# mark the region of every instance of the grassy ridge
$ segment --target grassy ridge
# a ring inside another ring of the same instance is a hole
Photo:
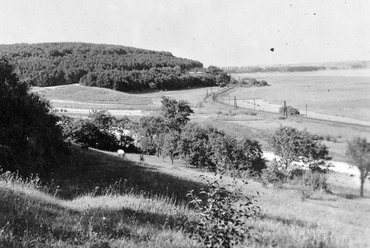
[[[114,154],[92,150],[83,153],[79,147],[72,147],[72,155],[68,158],[61,158],[60,163],[66,164],[63,170],[54,172],[54,182],[48,187],[41,186],[36,179],[25,181],[12,174],[5,174],[0,179],[0,247],[25,247],[34,245],[40,247],[198,247],[200,245],[189,239],[184,228],[187,224],[198,218],[196,213],[185,206],[185,196],[188,189],[199,189],[203,186],[194,178],[202,174],[212,176],[212,174],[188,168],[180,161],[176,161],[174,166],[160,158],[147,156],[145,163],[136,162],[140,158],[135,154],[128,154],[124,161]],[[261,215],[247,222],[253,229],[256,239],[241,246],[264,247],[346,247],[354,245],[365,248],[368,243],[366,239],[361,239],[369,229],[365,227],[369,217],[357,218],[365,213],[369,199],[347,199],[340,196],[341,189],[333,189],[338,192],[333,195],[319,194],[307,201],[301,203],[299,195],[294,188],[275,189],[271,188],[262,188],[259,183],[251,181],[245,187],[245,194],[255,195],[258,190],[262,196],[256,199],[262,210]],[[231,183],[230,177],[224,177],[224,184]]]
[[[150,239],[153,246],[162,247],[190,247],[192,242],[181,232],[180,228],[175,228],[175,224],[180,223],[195,214],[182,205],[174,205],[168,197],[154,197],[148,198],[140,194],[134,193],[126,195],[120,195],[109,189],[101,197],[93,194],[78,197],[71,201],[66,201],[49,195],[40,190],[38,185],[29,182],[25,183],[19,178],[10,175],[1,178],[0,189],[1,206],[0,233],[0,247],[7,247],[77,247],[146,247]]]

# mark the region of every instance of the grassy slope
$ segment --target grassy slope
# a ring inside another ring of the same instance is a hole
[[[0,179],[0,247],[20,247],[34,244],[47,247],[74,247],[78,245],[85,247],[96,245],[95,247],[195,247],[195,243],[189,239],[178,224],[196,218],[194,212],[184,207],[185,193],[190,189],[198,189],[203,186],[194,178],[201,174],[212,175],[188,167],[178,160],[171,166],[169,161],[147,156],[145,163],[136,162],[140,158],[135,154],[128,154],[124,161],[113,153],[90,150],[84,153],[77,147],[73,147],[72,156],[61,163],[65,163],[65,169],[54,173],[55,180],[53,186],[48,188],[36,187],[37,183],[33,181],[26,183],[9,175]],[[348,246],[366,247],[370,240],[366,233],[370,232],[369,224],[370,218],[367,214],[370,199],[346,198],[349,194],[357,194],[358,189],[347,187],[345,192],[341,187],[333,186],[334,195],[318,193],[310,200],[302,202],[298,193],[294,188],[276,189],[270,187],[262,188],[259,183],[251,181],[244,189],[246,194],[255,195],[258,190],[262,196],[257,199],[261,210],[261,216],[249,222],[255,229],[259,242],[250,245],[258,247],[344,247]],[[368,186],[364,195],[370,196],[370,190]],[[228,183],[232,180],[225,176],[224,183]],[[54,192],[57,188],[57,194],[44,193],[47,191]],[[121,183],[114,184],[119,179]]]
[[[33,91],[38,93],[46,98],[52,100],[53,107],[64,108],[73,108],[90,109],[94,108],[117,109],[151,109],[152,99],[136,95],[115,91],[110,89],[90,87],[75,85],[65,85],[67,86],[45,87],[34,87]]]

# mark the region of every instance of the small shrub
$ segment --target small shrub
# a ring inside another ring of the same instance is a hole
[[[288,176],[287,171],[286,171],[279,167],[278,163],[274,160],[271,165],[267,168],[262,170],[262,174],[261,175],[260,180],[263,186],[266,186],[271,183],[272,185],[273,183],[274,187],[281,187],[282,185],[286,180]]]
[[[310,186],[302,185],[300,190],[301,196],[301,200],[304,201],[305,201],[305,200],[310,198],[314,192],[314,191]]]
[[[258,207],[254,205],[250,199],[242,194],[242,189],[239,187],[234,179],[233,189],[229,190],[221,186],[218,179],[211,180],[201,175],[202,182],[206,185],[206,189],[200,192],[204,200],[194,195],[192,190],[188,194],[188,196],[194,206],[201,214],[199,221],[191,228],[191,237],[206,245],[208,247],[233,247],[241,243],[246,239],[250,238],[250,228],[246,227],[245,220],[253,216],[259,211]],[[236,203],[242,196],[244,198],[241,204],[238,204],[238,208],[235,207]],[[222,178],[220,175],[220,181]]]
[[[326,136],[325,134],[325,139],[326,141],[330,141],[331,139],[331,137],[328,133]]]
[[[283,114],[285,111],[286,109],[287,114],[290,115],[300,115],[300,114],[299,110],[291,106],[285,106],[287,107],[281,106],[279,109],[279,113]]]
[[[218,111],[215,113],[221,115],[222,113],[222,111]]]
[[[204,107],[203,101],[199,101],[195,106],[196,108],[200,109]]]
[[[311,198],[309,197],[316,191],[324,191],[329,193],[331,192],[329,188],[329,186],[327,182],[327,175],[323,173],[317,172],[306,171],[302,176],[301,185],[300,192],[301,190],[301,198],[304,202],[305,199]]]

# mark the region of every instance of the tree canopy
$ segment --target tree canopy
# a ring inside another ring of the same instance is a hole
[[[59,118],[52,113],[48,102],[36,94],[29,92],[29,85],[19,79],[15,73],[12,65],[5,59],[1,58],[0,61],[0,155],[0,167],[6,170],[17,171],[25,175],[32,173],[39,173],[47,177],[49,169],[53,165],[57,154],[63,151],[64,145],[60,128],[56,124]]]
[[[299,162],[302,158],[311,162],[316,162],[319,160],[328,160],[328,150],[326,146],[322,143],[323,139],[322,137],[312,134],[306,131],[300,131],[294,128],[290,127],[280,127],[272,134],[269,140],[269,143],[273,149],[274,154],[280,157],[281,162],[287,170],[293,161]]]
[[[355,164],[355,166],[359,169],[360,173],[360,194],[362,198],[363,196],[364,188],[364,184],[366,179],[369,174],[370,170],[370,143],[367,142],[366,138],[363,138],[357,137],[347,143],[347,149],[346,154],[348,157],[349,161]]]

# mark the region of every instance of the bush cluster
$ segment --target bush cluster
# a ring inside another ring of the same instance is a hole
[[[111,115],[105,110],[92,110],[87,119],[79,118],[73,118],[62,115],[59,125],[62,129],[64,138],[70,142],[73,142],[83,144],[88,144],[89,147],[110,151],[114,151],[120,148],[127,151],[130,149],[134,151],[138,149],[134,147],[133,142],[134,140],[131,135],[125,134],[126,128],[130,127],[131,123],[128,118],[118,119]]]
[[[204,176],[201,177],[202,181],[206,186],[204,190],[200,192],[200,196],[196,196],[192,190],[188,194],[191,204],[195,209],[199,211],[200,216],[198,221],[194,225],[190,227],[190,236],[208,247],[233,247],[241,243],[252,236],[250,228],[246,227],[245,222],[248,219],[256,215],[259,211],[259,207],[255,206],[250,198],[243,195],[241,189],[235,180],[232,189],[226,189],[220,185],[222,177],[212,180]],[[235,204],[238,202],[242,202],[239,204]]]
[[[300,114],[299,110],[293,107],[289,106],[283,107],[285,106],[281,106],[279,109],[279,113],[283,114],[286,113],[288,113],[286,114],[292,116],[296,115],[300,115]]]

